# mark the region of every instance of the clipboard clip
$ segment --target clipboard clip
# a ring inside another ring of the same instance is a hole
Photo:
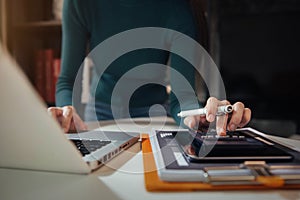
[[[269,165],[264,161],[246,161],[240,165],[223,166],[205,167],[204,169],[206,178],[210,184],[215,185],[242,185],[264,185],[270,187],[280,187],[286,184],[300,184],[300,165]]]

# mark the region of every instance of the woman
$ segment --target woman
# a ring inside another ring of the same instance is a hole
[[[59,121],[66,132],[75,129],[86,129],[85,125],[72,106],[72,95],[74,82],[78,71],[86,55],[87,45],[91,51],[108,38],[125,31],[143,27],[160,27],[177,31],[195,39],[204,38],[203,28],[199,26],[202,17],[197,10],[201,8],[198,0],[114,0],[110,1],[104,0],[65,0],[63,12],[63,35],[62,58],[62,69],[58,80],[56,92],[56,103],[58,107],[49,108],[49,113]],[[183,109],[198,108],[199,104],[189,103],[189,99],[195,95],[184,90],[178,82],[177,75],[171,72],[171,88],[178,91],[177,96],[172,92],[168,94],[165,87],[159,84],[151,83],[152,80],[159,80],[163,78],[162,74],[149,67],[146,75],[141,74],[149,83],[138,88],[130,97],[129,108],[130,116],[124,115],[122,102],[125,98],[126,92],[118,94],[112,99],[113,90],[123,75],[138,66],[149,63],[157,63],[166,65],[169,59],[171,67],[186,79],[193,88],[195,84],[195,75],[194,68],[186,60],[175,54],[163,50],[147,48],[129,52],[119,57],[102,73],[97,72],[104,66],[97,64],[94,68],[92,80],[91,100],[86,107],[85,120],[104,120],[125,117],[141,117],[148,116],[149,108],[155,104],[164,105],[169,104],[170,114],[179,125],[182,121],[176,114]],[[251,110],[244,107],[243,103],[239,102],[232,105],[234,110],[227,124],[227,116],[217,124],[217,133],[226,135],[226,129],[234,130],[247,124],[251,117]],[[190,116],[183,119],[183,123],[190,128],[194,128],[199,125],[204,126],[216,120],[217,106],[229,104],[226,100],[221,101],[211,96],[206,103],[207,112],[206,116]],[[125,80],[127,85],[134,85],[137,80],[134,76]],[[178,96],[184,97],[184,106],[179,103]],[[117,110],[118,116],[113,115],[112,107]],[[96,119],[92,114],[95,107]]]

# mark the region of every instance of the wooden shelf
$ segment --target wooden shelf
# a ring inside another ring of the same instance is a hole
[[[43,50],[53,50],[53,56],[48,55],[51,60],[59,58],[61,53],[62,25],[62,20],[54,20],[53,15],[53,0],[0,0],[0,21],[2,26],[4,20],[6,24],[6,30],[0,29],[0,36],[2,40],[5,40],[7,48],[19,64],[37,90],[40,89],[46,91],[51,82],[48,76],[48,86],[46,84],[46,67],[49,73],[52,67],[48,62],[46,66],[46,54]],[[37,82],[37,73],[38,71],[43,78],[42,83]],[[47,102],[49,106],[53,106],[55,102]],[[55,101],[51,98],[47,97],[47,101]],[[39,50],[44,53],[38,54]]]
[[[60,28],[62,24],[63,23],[59,20],[51,20],[47,21],[39,21],[23,23],[18,24],[13,27],[17,28]]]

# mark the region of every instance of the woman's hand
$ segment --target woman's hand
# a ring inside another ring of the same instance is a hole
[[[226,100],[221,101],[213,97],[210,97],[207,101],[207,103],[205,107],[207,110],[207,114],[204,116],[189,116],[184,119],[184,124],[188,126],[189,128],[193,129],[197,129],[201,130],[207,128],[209,125],[209,123],[216,121],[216,130],[218,135],[226,135],[226,130],[232,131],[236,130],[236,128],[245,126],[250,120],[251,118],[251,111],[249,108],[245,108],[244,104],[240,102],[233,104],[233,111],[232,113],[228,115],[228,114],[220,116],[216,116],[218,106],[227,105],[231,105],[229,104],[231,103]]]
[[[83,131],[87,130],[87,127],[79,116],[76,112],[75,108],[72,106],[66,106],[62,107],[50,107],[48,108],[48,112],[60,125],[63,129],[65,133],[75,132],[79,131]]]

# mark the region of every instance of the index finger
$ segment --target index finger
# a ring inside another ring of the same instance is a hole
[[[205,107],[206,107],[206,118],[208,122],[213,122],[215,120],[216,112],[217,114],[217,109],[219,102],[219,100],[214,97],[210,97],[207,101],[207,103]]]
[[[222,136],[226,135],[227,124],[228,118],[228,114],[223,115],[217,116],[216,125],[216,130],[217,134]]]

